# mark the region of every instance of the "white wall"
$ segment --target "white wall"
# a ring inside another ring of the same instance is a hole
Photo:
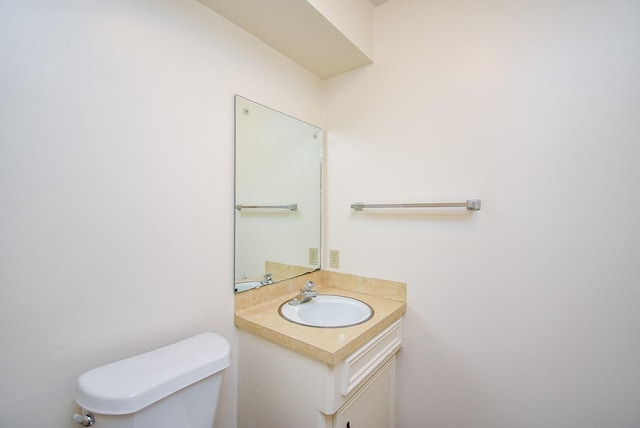
[[[43,0],[0,3],[0,248],[0,426],[75,427],[69,416],[75,409],[72,395],[76,377],[88,369],[207,330],[220,332],[235,345],[233,322],[233,93],[240,94],[313,123],[321,123],[321,81],[195,1],[171,0],[113,1]],[[236,374],[234,366],[227,371],[217,426],[228,428],[236,425]]]
[[[375,63],[329,81],[325,125],[327,136],[327,250],[340,249],[341,271],[408,282],[408,306],[404,345],[399,361],[397,427],[628,427],[640,425],[640,310],[640,191],[640,143],[640,4],[636,1],[452,1],[394,0],[376,8]],[[452,210],[353,213],[348,207],[351,202],[418,202],[459,201],[469,198],[482,198],[483,209],[473,214]]]

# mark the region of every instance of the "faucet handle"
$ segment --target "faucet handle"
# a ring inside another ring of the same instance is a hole
[[[261,281],[260,280],[261,285],[273,284],[272,274],[270,273],[266,273]]]
[[[304,291],[305,289],[305,291],[309,291],[313,288],[315,284],[311,281],[308,281],[306,284]]]

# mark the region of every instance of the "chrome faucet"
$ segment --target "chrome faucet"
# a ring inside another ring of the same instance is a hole
[[[308,281],[304,289],[301,289],[299,295],[292,299],[289,303],[291,305],[297,305],[305,303],[310,301],[314,298],[318,296],[318,291],[311,291],[315,284],[311,281]]]
[[[260,283],[262,285],[272,284],[273,283],[272,274],[268,273],[266,273]]]

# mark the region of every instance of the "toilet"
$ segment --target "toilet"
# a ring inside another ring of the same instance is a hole
[[[83,413],[73,415],[73,419],[81,425],[97,428],[213,428],[223,373],[230,363],[230,346],[227,340],[218,334],[207,332],[164,347],[91,370],[81,375],[77,381],[75,398]]]

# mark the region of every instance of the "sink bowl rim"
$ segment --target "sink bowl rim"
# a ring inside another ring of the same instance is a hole
[[[321,294],[317,297],[327,296],[325,297],[336,297],[353,300],[364,305],[369,309],[370,313],[365,319],[356,322],[350,323],[343,325],[331,326],[317,325],[293,320],[287,317],[283,314],[282,309],[286,305],[292,300],[288,299],[281,304],[278,308],[278,312],[281,318],[288,322],[296,324],[307,327],[318,328],[343,328],[356,326],[364,323],[372,319],[375,313],[373,307],[366,302],[356,298],[348,296],[337,295],[333,294]],[[301,306],[306,304],[304,302]]]

